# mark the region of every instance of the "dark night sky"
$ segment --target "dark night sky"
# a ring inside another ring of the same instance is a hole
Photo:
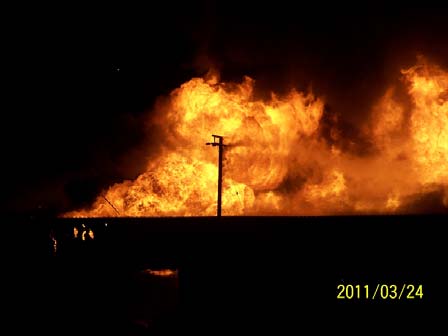
[[[55,213],[90,202],[100,189],[112,182],[135,177],[145,161],[144,148],[156,140],[142,126],[157,97],[166,94],[192,77],[204,74],[211,65],[218,67],[224,80],[240,80],[244,74],[255,78],[260,92],[287,90],[292,87],[305,88],[311,84],[318,95],[323,95],[332,109],[346,114],[348,120],[355,120],[391,79],[396,79],[399,69],[413,64],[417,53],[422,53],[443,66],[448,67],[448,11],[438,6],[416,8],[405,2],[391,6],[385,1],[369,1],[357,6],[346,4],[330,5],[319,1],[307,6],[298,1],[295,7],[287,1],[277,1],[273,3],[225,1],[204,1],[180,5],[176,3],[157,5],[150,3],[144,8],[125,8],[118,6],[99,8],[42,8],[12,8],[7,13],[2,42],[7,59],[3,65],[4,81],[7,87],[2,112],[3,175],[4,181],[1,206],[5,211],[18,212],[36,211],[38,206]]]

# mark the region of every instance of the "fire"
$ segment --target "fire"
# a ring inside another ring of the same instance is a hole
[[[345,180],[343,173],[335,170],[323,182],[316,185],[306,185],[304,192],[307,198],[312,202],[316,202],[334,197],[336,199],[340,199],[340,198],[346,189]]]
[[[291,91],[285,97],[274,94],[267,100],[254,99],[254,80],[246,76],[241,83],[221,83],[216,76],[192,79],[172,92],[167,103],[152,119],[152,123],[164,130],[166,137],[162,142],[158,156],[151,159],[143,173],[134,180],[115,184],[101,194],[91,208],[67,213],[67,217],[128,216],[206,216],[216,214],[217,176],[217,151],[205,145],[213,133],[222,135],[226,146],[224,150],[222,207],[223,215],[315,215],[349,213],[386,213],[403,212],[416,196],[435,190],[443,190],[441,203],[448,207],[448,73],[421,58],[416,66],[402,71],[403,84],[407,87],[410,105],[396,98],[395,89],[391,86],[372,108],[370,117],[360,129],[374,150],[365,155],[356,154],[343,147],[341,139],[343,132],[338,124],[333,125],[330,134],[331,142],[322,133],[323,116],[326,112],[323,100],[308,92]]]
[[[436,66],[431,67],[419,65],[403,72],[410,83],[410,91],[415,107],[411,119],[412,139],[415,149],[418,168],[421,172],[421,180],[425,183],[436,183],[440,181],[448,181],[448,74]]]
[[[153,269],[147,269],[143,271],[143,272],[150,275],[158,277],[176,277],[178,273],[178,271],[177,270],[167,269],[151,270]]]

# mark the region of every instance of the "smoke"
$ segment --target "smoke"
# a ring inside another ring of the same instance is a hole
[[[208,66],[218,68],[224,82],[234,82],[246,75],[256,79],[258,98],[268,98],[274,87],[278,94],[288,93],[293,87],[303,92],[311,87],[316,96],[323,97],[329,107],[338,114],[347,134],[369,116],[370,108],[383,93],[385,87],[397,80],[396,73],[413,65],[416,54],[420,53],[444,67],[448,58],[448,49],[446,41],[447,28],[443,8],[415,7],[407,3],[393,5],[383,1],[368,2],[358,5],[338,3],[337,5],[301,3],[297,10],[290,10],[290,4],[281,1],[267,5],[251,2],[244,4],[232,2],[212,2],[204,8],[201,30],[205,33],[199,37],[199,47],[196,64],[200,76]]]

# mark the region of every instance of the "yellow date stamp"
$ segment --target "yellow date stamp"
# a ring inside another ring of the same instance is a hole
[[[336,298],[339,300],[392,300],[422,300],[424,296],[423,284],[412,284],[408,283],[398,284],[384,284],[378,283],[374,285],[364,284],[337,284],[337,294]]]

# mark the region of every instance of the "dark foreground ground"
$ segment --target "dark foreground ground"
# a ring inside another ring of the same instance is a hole
[[[57,335],[76,334],[119,335],[208,334],[241,334],[257,335],[263,332],[274,335],[309,334],[324,332],[364,334],[368,332],[417,331],[446,330],[447,292],[447,216],[285,217],[175,218],[41,219],[3,219],[4,262],[3,309],[14,334],[45,332]],[[354,286],[353,299],[337,299],[340,284]],[[177,275],[166,277],[154,276],[144,270],[177,269]],[[95,235],[93,239],[82,240],[82,232],[91,229]],[[397,285],[396,296],[393,287],[383,288],[371,299],[378,285]],[[78,231],[78,238],[74,238],[74,226]],[[369,286],[368,299],[365,292],[365,285]],[[360,285],[359,299],[355,285]],[[404,283],[404,291],[398,299]]]

